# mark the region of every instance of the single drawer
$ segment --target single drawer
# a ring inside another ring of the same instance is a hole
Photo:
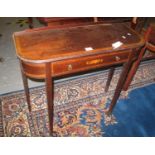
[[[132,51],[125,51],[123,52],[119,52],[112,54],[102,54],[90,56],[87,56],[79,58],[71,59],[60,61],[54,62],[52,65],[52,75],[61,75],[74,72],[81,71],[92,70],[90,69],[99,68],[105,66],[121,63],[127,61],[130,52]]]

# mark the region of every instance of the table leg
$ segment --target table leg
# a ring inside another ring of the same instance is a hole
[[[123,87],[127,76],[131,66],[133,62],[132,61],[132,57],[134,56],[133,53],[134,52],[132,52],[127,63],[124,64],[122,73],[121,74],[115,90],[115,92],[110,105],[108,109],[106,110],[105,111],[106,114],[110,115],[112,113],[114,106],[115,106],[118,99],[120,95],[121,91]]]
[[[29,111],[31,112],[31,109],[30,96],[28,84],[28,79],[24,72],[23,65],[22,67],[22,63],[20,60],[20,66],[22,77],[24,88],[25,93],[26,97],[26,99],[28,106]]]
[[[115,70],[115,67],[112,67],[109,72],[108,75],[108,77],[105,88],[105,92],[107,92],[109,89],[110,84]]]
[[[48,109],[49,125],[50,134],[52,137],[53,133],[53,115],[54,111],[53,106],[54,108],[53,103],[53,92],[54,94],[53,87],[53,82],[51,72],[51,63],[46,63],[46,77],[45,81],[46,83],[46,87],[47,103]]]
[[[128,90],[129,87],[131,83],[134,76],[135,75],[141,60],[142,60],[143,56],[145,52],[146,47],[143,47],[141,50],[141,51],[138,58],[133,64],[131,68],[125,83],[123,89],[124,91]]]

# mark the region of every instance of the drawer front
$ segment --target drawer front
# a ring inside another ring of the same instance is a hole
[[[92,69],[97,68],[114,64],[122,63],[126,61],[127,61],[129,54],[132,51],[124,51],[126,52],[122,52],[115,54],[109,54],[89,56],[73,59],[65,60],[56,62],[52,64],[52,74],[55,75],[60,75],[75,72],[79,71],[83,71]]]

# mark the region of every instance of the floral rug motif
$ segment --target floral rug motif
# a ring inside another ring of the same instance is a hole
[[[115,72],[108,92],[106,94],[104,91],[108,70],[78,77],[73,79],[67,79],[60,81],[56,81],[54,87],[54,136],[62,136],[66,137],[71,136],[85,137],[90,136],[104,136],[104,133],[103,122],[105,126],[113,125],[118,123],[115,116],[107,117],[103,111],[107,105],[110,101],[115,89],[118,78],[122,68],[118,68]],[[13,136],[11,137],[20,136],[49,136],[49,130],[47,112],[46,98],[45,91],[44,87],[39,87],[31,89],[32,112],[30,114],[28,111],[27,105],[23,91],[14,92],[6,94],[0,96],[0,136]],[[150,61],[149,63],[145,63],[140,66],[138,71],[132,83],[128,92],[122,92],[120,98],[126,98],[131,90],[147,85],[154,82],[155,72],[155,61]]]

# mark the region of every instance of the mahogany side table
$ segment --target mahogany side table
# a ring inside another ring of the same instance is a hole
[[[27,101],[30,112],[31,111],[29,91],[27,78],[45,79],[46,84],[46,88],[48,111],[50,132],[52,136],[53,130],[53,113],[54,109],[53,100],[53,78],[66,75],[70,75],[76,73],[83,73],[87,71],[91,71],[99,68],[112,67],[118,64],[123,64],[123,69],[117,84],[115,92],[110,105],[106,112],[107,114],[111,114],[119,96],[131,67],[138,57],[141,48],[144,44],[144,40],[133,30],[128,27],[124,24],[91,24],[91,25],[71,27],[70,28],[54,29],[50,29],[50,27],[41,28],[37,28],[32,30],[27,30],[19,32],[15,32],[13,36],[16,49],[16,53],[19,59],[20,63],[24,87]]]

